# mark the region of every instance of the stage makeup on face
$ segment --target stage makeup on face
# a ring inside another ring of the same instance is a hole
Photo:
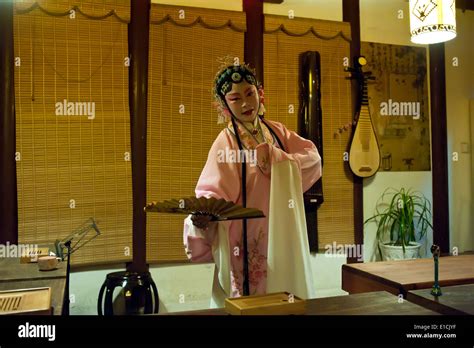
[[[250,122],[254,121],[258,111],[259,105],[259,100],[257,90],[255,86],[250,84],[245,80],[239,83],[233,83],[231,91],[225,95],[225,99],[233,115],[239,120],[243,122]]]

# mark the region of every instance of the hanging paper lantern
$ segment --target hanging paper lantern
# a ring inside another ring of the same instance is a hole
[[[411,42],[421,44],[431,44],[443,42],[450,40],[456,37],[456,20],[455,16],[456,12],[455,0],[410,0],[410,20]]]

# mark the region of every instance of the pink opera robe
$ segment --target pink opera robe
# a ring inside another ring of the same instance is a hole
[[[270,189],[271,179],[271,172],[262,160],[266,159],[272,164],[287,160],[296,162],[298,168],[301,174],[302,192],[306,191],[322,176],[321,158],[315,145],[309,140],[302,138],[296,133],[287,129],[282,123],[266,120],[279,138],[287,152],[282,151],[276,141],[272,144],[264,143],[256,145],[257,163],[247,163],[247,207],[257,208],[263,211],[265,218],[247,220],[250,295],[265,294],[267,285],[267,261]],[[217,229],[217,224],[225,224],[228,231],[228,239],[230,254],[230,293],[225,296],[238,297],[243,295],[243,267],[242,220],[235,220],[224,222],[212,222],[206,232],[194,226],[189,216],[185,219],[184,228],[184,244],[187,256],[193,262],[213,262],[213,244],[218,234]],[[207,161],[199,179],[195,191],[197,197],[212,197],[231,201],[242,205],[241,184],[241,163],[229,163],[229,161],[218,161],[219,156],[228,149],[238,150],[238,144],[234,134],[226,128],[219,133],[210,150]]]

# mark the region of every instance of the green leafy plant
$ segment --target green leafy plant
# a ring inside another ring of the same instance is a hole
[[[391,188],[387,188],[378,200],[376,206],[376,211],[374,215],[366,220],[364,224],[374,221],[377,223],[377,230],[376,237],[379,242],[384,242],[386,234],[390,233],[390,241],[389,245],[402,246],[405,253],[405,246],[408,246],[410,242],[414,242],[422,240],[430,227],[432,231],[431,216],[431,204],[427,198],[419,191],[413,191],[402,188],[398,190]],[[381,256],[380,246],[377,247]],[[386,203],[390,197],[390,203]]]

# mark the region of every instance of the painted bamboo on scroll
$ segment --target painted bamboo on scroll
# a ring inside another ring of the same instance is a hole
[[[360,177],[371,177],[377,172],[380,166],[380,152],[378,143],[374,128],[372,123],[369,105],[367,89],[367,81],[375,78],[371,76],[371,72],[363,72],[362,67],[367,64],[365,57],[362,56],[354,58],[354,68],[346,68],[346,71],[351,72],[351,79],[356,79],[359,84],[359,100],[355,116],[356,125],[353,132],[349,155],[349,164],[351,169],[354,174]]]

